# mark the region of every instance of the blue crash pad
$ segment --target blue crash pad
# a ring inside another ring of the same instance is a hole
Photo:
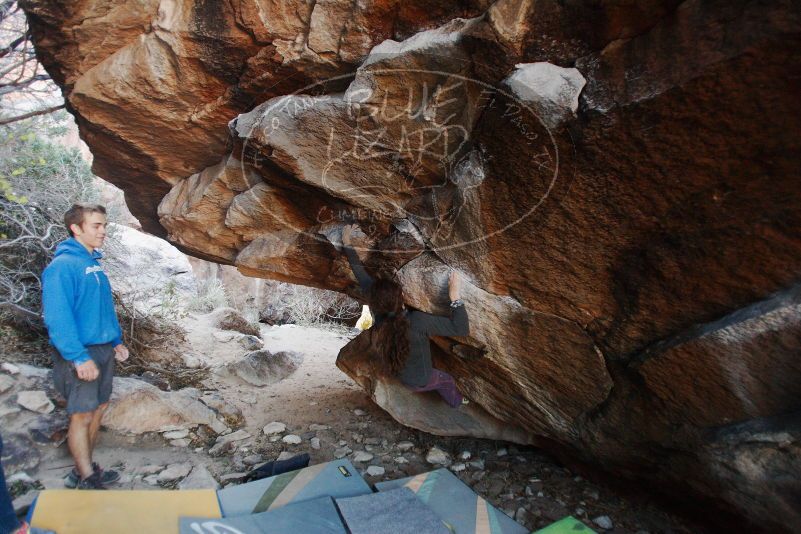
[[[347,534],[333,501],[330,497],[323,497],[284,506],[275,510],[250,515],[218,519],[181,517],[180,522],[180,534],[254,534],[258,533],[281,534]]]
[[[376,483],[375,485],[379,492],[391,490],[401,487],[406,487],[410,489],[449,525],[455,534],[528,534],[528,530],[500,511],[474,492],[447,469],[439,469],[434,471],[402,479]]]
[[[397,489],[374,494],[335,500],[349,531],[353,534],[372,534],[381,533],[404,534],[451,534],[441,518],[420,500],[415,495],[410,489],[402,487]]]
[[[223,517],[232,517],[273,510],[289,504],[322,497],[344,498],[373,493],[371,489],[348,460],[343,459],[316,465],[256,481],[231,487],[218,491],[218,496]]]

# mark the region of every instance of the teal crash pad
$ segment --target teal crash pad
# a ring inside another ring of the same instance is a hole
[[[244,516],[212,519],[208,518],[180,518],[180,534],[254,534],[258,533],[281,534],[347,534],[332,498],[325,497],[283,506],[275,510]]]
[[[500,511],[474,492],[447,469],[440,469],[404,479],[375,483],[376,488],[381,492],[403,487],[409,488],[449,526],[454,534],[528,534],[528,530]]]
[[[415,495],[410,489],[402,487],[397,489],[355,497],[336,500],[336,504],[348,529],[351,534],[373,534],[380,533],[403,534],[451,534],[441,518],[419,499]]]
[[[323,497],[343,498],[373,493],[371,489],[348,460],[342,459],[317,465],[252,482],[222,489],[217,492],[223,517],[232,517],[274,510],[288,504]]]

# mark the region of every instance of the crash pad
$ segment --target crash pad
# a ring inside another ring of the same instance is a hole
[[[342,499],[336,499],[336,503],[351,534],[370,534],[381,533],[404,534],[451,534],[441,518],[419,499],[415,495],[409,488],[402,487],[394,490]]]
[[[568,516],[546,527],[535,532],[534,534],[595,534],[595,531],[577,519],[571,516]]]
[[[449,525],[455,534],[528,534],[528,530],[500,511],[474,492],[447,469],[439,469],[412,477],[377,483],[375,485],[379,492],[387,491],[402,487],[409,488],[440,517]]]
[[[254,534],[258,533],[281,534],[347,534],[331,497],[324,497],[284,506],[275,510],[250,515],[217,519],[195,518],[180,518],[180,534]]]
[[[232,517],[273,510],[289,504],[322,497],[344,498],[372,493],[369,487],[349,461],[345,459],[341,459],[278,475],[260,480],[226,488],[217,492],[223,517]]]
[[[32,515],[31,526],[39,528],[53,530],[61,534],[139,534],[147,532],[170,534],[179,534],[179,517],[186,516],[217,518],[222,517],[215,490],[183,490],[179,491],[137,490],[45,490],[39,493]]]

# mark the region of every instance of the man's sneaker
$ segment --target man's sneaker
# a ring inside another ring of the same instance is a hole
[[[100,468],[98,464],[93,462],[92,466],[95,473],[101,472],[101,481],[103,485],[109,485],[117,482],[120,478],[119,472],[112,470],[104,470]],[[64,484],[66,488],[72,489],[76,488],[80,479],[80,476],[76,468],[75,467],[65,478]]]
[[[85,479],[81,479],[77,484],[76,489],[81,490],[104,490],[106,489],[102,483],[101,478],[101,474],[96,471],[90,476]]]

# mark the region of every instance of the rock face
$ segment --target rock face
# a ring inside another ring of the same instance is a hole
[[[446,273],[456,267],[466,276],[463,292],[471,323],[469,338],[434,340],[434,364],[454,375],[483,418],[467,421],[434,408],[435,396],[423,401],[370,376],[369,366],[346,348],[339,361],[397,419],[434,432],[506,432],[510,439],[544,446],[569,461],[667,492],[695,506],[769,530],[800,524],[801,482],[781,474],[801,471],[801,234],[801,182],[797,179],[801,137],[801,12],[790,2],[616,2],[496,1],[268,2],[257,0],[214,6],[208,2],[144,2],[24,0],[37,53],[63,92],[95,157],[94,172],[126,189],[129,206],[146,228],[198,257],[237,266],[242,273],[361,295],[337,243],[342,224],[359,222],[358,251],[373,275],[397,274],[410,307],[446,314]],[[405,408],[425,401],[424,417]]]
[[[227,121],[272,96],[284,94],[321,79],[346,73],[356,67],[374,45],[394,35],[406,35],[456,16],[474,16],[487,7],[487,0],[468,0],[453,8],[449,2],[382,0],[361,8],[346,0],[274,2],[251,0],[233,5],[203,1],[167,2],[148,0],[134,4],[112,0],[94,0],[79,4],[33,0],[24,4],[32,25],[41,59],[56,82],[68,89],[68,106],[77,111],[81,134],[93,150],[95,173],[123,187],[130,207],[145,229],[160,233],[155,208],[172,183],[215,162],[226,151]],[[170,135],[153,135],[169,131]]]
[[[169,304],[170,300],[178,301],[194,295],[196,291],[196,283],[191,266],[185,255],[172,246],[162,240],[129,227],[113,223],[110,228],[109,252],[104,263],[107,267],[110,280],[115,290],[126,303],[130,303],[145,313]]]

